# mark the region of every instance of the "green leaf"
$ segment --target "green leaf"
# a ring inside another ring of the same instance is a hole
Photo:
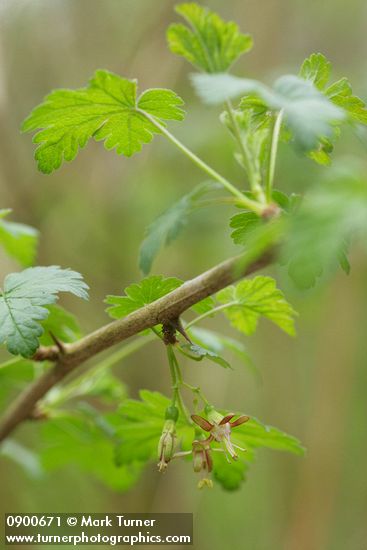
[[[192,310],[198,314],[201,315],[210,311],[215,306],[215,302],[211,296],[209,296],[191,307],[191,311]]]
[[[127,394],[127,388],[120,379],[108,372],[104,371],[92,372],[90,376],[84,378],[75,390],[76,390],[81,397],[92,397],[97,398],[104,403],[112,406],[126,398]]]
[[[232,368],[230,364],[223,358],[215,352],[209,349],[207,349],[197,344],[184,344],[182,347],[183,350],[188,350],[191,357],[195,360],[200,361],[205,358],[225,368]]]
[[[321,53],[312,55],[304,61],[300,71],[300,76],[306,80],[310,81],[335,105],[343,110],[351,122],[363,124],[367,124],[367,109],[364,101],[358,97],[353,95],[352,88],[348,79],[344,77],[327,87],[331,71],[331,64]],[[319,147],[307,155],[318,163],[323,165],[327,165],[331,163],[330,155],[333,150],[333,145],[340,135],[340,129],[337,125],[329,139],[324,138],[320,140]]]
[[[241,454],[238,459],[234,462],[229,463],[224,453],[214,452],[213,455],[213,475],[215,479],[222,487],[224,489],[228,491],[234,491],[240,488],[241,484],[246,480],[249,463],[254,460],[255,457],[247,452]]]
[[[304,79],[309,81],[313,83],[316,88],[323,90],[328,82],[330,77],[331,69],[331,64],[322,53],[313,53],[309,58],[305,59],[300,70],[299,76]]]
[[[39,365],[37,365],[33,362],[19,357],[18,358],[14,358],[0,365],[0,409],[5,411],[5,407],[24,389],[34,380],[39,370]]]
[[[230,226],[233,230],[231,234],[231,237],[235,244],[242,245],[248,244],[249,240],[257,230],[261,230],[264,226],[263,221],[259,216],[252,212],[248,211],[244,211],[231,217],[230,222]],[[278,190],[273,189],[272,194],[272,199],[282,210],[286,214],[290,214],[296,210],[300,201],[300,195],[294,194],[288,195]]]
[[[56,90],[46,97],[44,102],[33,110],[22,126],[23,132],[39,130],[33,141],[40,144],[36,151],[35,155],[40,171],[50,173],[61,166],[63,160],[70,161],[76,157],[79,148],[83,148],[92,136],[96,141],[103,140],[107,150],[115,148],[117,153],[128,157],[141,150],[143,144],[151,141],[155,133],[161,132],[154,124],[154,120],[164,126],[164,120],[183,120],[185,114],[180,107],[184,102],[172,91],[164,89],[154,89],[146,91],[137,98],[137,81],[123,78],[111,72],[97,70],[86,88],[75,90]]]
[[[92,372],[88,372],[88,376],[83,375],[58,388],[54,388],[43,401],[48,410],[57,407],[63,406],[71,400],[79,400],[78,405],[80,409],[81,403],[86,404],[82,401],[86,398],[92,398],[97,399],[102,406],[102,404],[114,406],[125,398],[127,394],[127,390],[123,383],[109,372],[104,370],[97,371],[95,366]]]
[[[194,210],[200,206],[199,201],[203,195],[212,190],[217,188],[217,184],[210,182],[204,182],[195,187],[192,191],[183,197],[169,208],[150,225],[147,229],[145,238],[140,248],[139,261],[139,266],[144,275],[147,275],[150,271],[154,260],[160,249],[172,243],[179,235],[188,222],[188,217]]]
[[[235,443],[246,448],[267,448],[275,450],[289,452],[300,456],[304,454],[304,449],[300,442],[297,438],[286,433],[272,426],[266,425],[259,421],[258,419],[251,417],[249,421],[244,425],[234,428],[232,438]]]
[[[39,450],[42,464],[45,469],[51,471],[68,468],[83,474],[89,474],[113,489],[123,491],[130,489],[138,481],[143,466],[137,462],[118,468],[114,462],[114,454],[115,442],[113,425],[109,425],[110,435],[95,420],[82,414],[74,415],[64,413],[58,417],[48,420],[42,424],[40,436]],[[105,423],[109,424],[110,417],[101,417]]]
[[[44,330],[43,334],[40,338],[40,343],[45,346],[55,344],[51,334],[61,341],[61,342],[68,343],[74,342],[82,336],[79,324],[75,316],[60,306],[55,304],[47,307],[49,314],[47,318],[41,323]]]
[[[250,96],[251,100],[260,99],[262,105],[266,106],[275,99],[272,90],[260,82],[252,79],[246,79],[238,77],[225,73],[218,74],[191,74],[192,83],[197,94],[203,102],[209,105],[221,104],[230,99],[234,99],[240,95]]]
[[[322,187],[318,186],[310,192],[300,208],[289,220],[288,237],[282,256],[284,261],[289,261],[289,273],[293,280],[299,288],[304,289],[312,287],[321,275],[326,276],[334,272],[340,262],[348,273],[348,265],[346,255],[346,244],[355,239],[359,239],[361,243],[365,243],[367,232],[367,182],[357,174],[338,173],[337,168],[324,183]]]
[[[367,124],[367,110],[365,102],[361,99],[353,94],[351,84],[347,78],[343,78],[328,87],[325,91],[325,95],[337,106],[345,110],[352,121],[363,124]]]
[[[186,20],[188,26],[181,24],[172,24],[169,28],[167,34],[168,43],[172,52],[183,57],[193,65],[205,72],[212,73],[226,71],[239,56],[252,48],[253,42],[251,36],[240,33],[237,25],[233,22],[225,22],[215,13],[195,3],[185,3],[176,6],[176,12]]]
[[[121,296],[107,295],[105,303],[113,305],[107,308],[107,313],[113,318],[121,318],[157,300],[183,284],[184,283],[175,277],[165,278],[160,275],[155,276],[150,276],[142,280],[140,283],[131,285],[125,289],[125,296]]]
[[[2,209],[0,212],[0,243],[4,248],[8,255],[16,259],[21,265],[26,267],[32,265],[35,259],[38,242],[38,231],[31,227],[23,224],[5,221],[4,218],[12,211],[8,209]]]
[[[248,422],[232,429],[230,437],[232,442],[245,450],[243,451],[238,450],[238,459],[234,462],[228,462],[223,452],[213,452],[213,477],[220,483],[224,489],[231,491],[238,489],[246,477],[250,463],[255,461],[258,448],[266,448],[279,451],[289,452],[296,455],[302,456],[305,450],[298,439],[276,428],[264,424],[252,417]],[[225,416],[230,411],[220,411]],[[213,447],[219,447],[216,443]]]
[[[270,277],[260,276],[251,279],[247,279],[242,281],[235,286],[228,287],[217,294],[218,301],[224,304],[228,304],[228,308],[224,310],[225,315],[228,317],[232,325],[240,331],[246,334],[253,334],[256,330],[259,318],[263,316],[267,318],[273,322],[288,334],[294,335],[295,331],[294,326],[294,320],[295,312],[291,306],[285,299],[281,291],[277,289],[275,280]]]
[[[48,317],[49,311],[45,306],[55,303],[59,292],[69,292],[81,298],[88,299],[88,287],[79,273],[66,269],[60,269],[57,265],[48,267],[41,267],[29,268],[19,273],[14,273],[7,275],[4,281],[3,290],[0,295],[0,344],[6,343],[8,349],[10,353],[29,357],[33,355],[39,346],[39,337],[44,333],[40,322]]]
[[[325,94],[326,97],[333,103],[344,110],[352,121],[363,124],[367,124],[367,111],[365,103],[362,99],[354,95],[352,89],[351,85],[348,79],[344,77],[333,83],[327,87],[328,82],[330,78],[331,68],[331,64],[323,54],[313,54],[303,62],[300,72],[300,76],[306,80],[310,81]]]
[[[106,304],[113,304],[105,310],[113,318],[121,318],[155,301],[181,286],[184,282],[178,278],[172,277],[166,278],[161,275],[152,275],[144,279],[139,283],[135,283],[129,286],[125,290],[125,296],[108,295],[105,300]],[[200,314],[205,312],[212,308],[213,302],[212,298],[208,297],[194,305],[191,309]]]
[[[235,230],[231,234],[231,238],[233,239],[234,243],[242,245],[246,243],[249,234],[255,229],[260,226],[262,222],[260,218],[255,213],[251,212],[244,212],[242,213],[236,214],[231,218],[230,223],[230,227]]]
[[[243,342],[223,335],[213,331],[199,327],[194,326],[189,329],[190,336],[195,342],[204,347],[219,355],[226,351],[230,351],[240,358],[243,363],[254,371],[256,371],[251,358]]]
[[[329,137],[333,135],[333,123],[337,121],[343,120],[344,116],[343,112],[320,94],[316,88],[299,78],[291,75],[279,78],[274,85],[274,91],[279,97],[279,101],[284,110],[286,121],[294,136],[296,142],[302,149],[309,150],[315,147],[321,137]]]
[[[270,110],[284,112],[285,121],[292,133],[296,144],[300,149],[311,150],[317,146],[320,138],[332,136],[335,122],[345,119],[344,111],[335,105],[310,83],[294,75],[285,75],[276,80],[271,90],[259,82],[253,80],[240,78],[226,74],[211,75],[197,74],[191,76],[197,92],[204,102],[211,104],[221,103],[226,100],[242,94],[258,97],[264,101]]]

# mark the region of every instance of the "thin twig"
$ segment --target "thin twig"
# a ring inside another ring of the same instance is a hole
[[[4,440],[20,423],[32,416],[34,409],[38,402],[49,390],[82,364],[99,353],[144,330],[177,318],[185,311],[195,304],[240,279],[264,267],[273,261],[275,255],[274,251],[267,251],[261,257],[249,264],[245,262],[243,255],[232,258],[216,266],[184,284],[158,300],[134,312],[123,318],[102,327],[72,344],[64,344],[62,355],[56,345],[40,349],[35,355],[34,360],[41,360],[47,359],[55,361],[55,365],[48,370],[35,381],[13,402],[5,413],[0,423],[0,441]]]

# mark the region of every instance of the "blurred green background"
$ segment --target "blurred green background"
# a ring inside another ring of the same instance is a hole
[[[10,461],[2,460],[0,475],[0,512],[106,512],[193,511],[195,527],[195,548],[202,550],[229,548],[251,550],[360,550],[367,547],[367,484],[364,468],[367,449],[366,286],[367,260],[356,251],[352,255],[353,268],[349,278],[340,272],[327,287],[298,294],[282,274],[272,270],[299,314],[297,339],[289,338],[265,322],[247,344],[264,380],[260,386],[241,364],[231,373],[206,364],[188,373],[194,383],[203,384],[212,401],[228,409],[243,410],[300,438],[308,449],[305,459],[264,450],[251,468],[247,483],[236,493],[226,493],[217,486],[211,491],[198,492],[189,464],[174,464],[163,478],[151,466],[134,489],[125,494],[114,492],[73,467],[34,480]],[[138,78],[141,87],[171,87],[184,98],[189,112],[185,123],[171,129],[200,155],[241,185],[242,174],[233,160],[231,141],[218,121],[218,111],[201,106],[193,94],[187,78],[190,68],[166,49],[165,28],[175,18],[171,0],[0,0],[0,206],[14,209],[13,219],[35,226],[41,231],[39,265],[59,264],[80,271],[92,288],[89,304],[70,299],[61,302],[79,315],[85,333],[107,322],[102,301],[106,293],[120,293],[126,285],[140,278],[136,258],[145,227],[175,200],[202,180],[202,174],[160,137],[132,159],[120,158],[92,141],[71,165],[66,164],[50,177],[37,173],[31,139],[18,133],[21,121],[52,88],[83,86],[96,68],[106,68],[125,76]],[[321,51],[334,62],[334,77],[349,75],[359,96],[367,97],[366,56],[367,5],[364,0],[277,0],[207,0],[206,4],[254,35],[255,49],[237,64],[236,73],[269,81],[283,72],[296,72],[303,59],[312,51]],[[188,279],[234,253],[225,219],[224,207],[202,211],[173,246],[160,254],[153,271]],[[118,366],[115,372],[126,382],[133,397],[141,387],[168,392],[169,384],[168,370],[161,348],[154,343]],[[324,170],[281,146],[276,178],[278,189],[300,191],[321,178]],[[366,149],[355,139],[347,138],[337,146],[337,155],[366,156]],[[1,254],[0,278],[19,267]],[[222,329],[223,319],[217,319],[209,326]]]

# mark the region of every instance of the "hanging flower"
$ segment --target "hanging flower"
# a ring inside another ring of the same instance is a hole
[[[198,415],[192,415],[191,418],[202,429],[210,434],[209,438],[205,441],[209,442],[214,440],[218,442],[224,443],[226,449],[235,461],[238,457],[235,448],[244,451],[242,448],[232,443],[231,438],[230,438],[232,429],[248,421],[249,417],[245,415],[241,415],[235,420],[231,422],[232,419],[236,416],[235,413],[231,413],[223,417],[223,416],[214,409],[210,409],[208,412],[208,420]]]
[[[178,411],[175,406],[171,406],[167,408],[165,417],[166,417],[161,436],[158,445],[158,468],[160,472],[164,472],[166,469],[169,462],[172,458],[174,453],[177,438],[176,435],[176,423],[178,416]]]
[[[193,468],[195,472],[207,471],[209,473],[212,471],[213,463],[209,441],[208,439],[204,440],[194,440],[192,444]]]

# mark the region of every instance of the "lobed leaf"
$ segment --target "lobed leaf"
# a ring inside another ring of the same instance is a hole
[[[160,275],[146,277],[138,284],[133,284],[125,289],[125,296],[115,296],[111,295],[107,296],[105,302],[112,305],[106,310],[109,315],[114,318],[121,318],[138,309],[155,301],[182,285],[182,281],[174,277],[166,278]]]
[[[230,226],[233,230],[231,234],[231,238],[235,244],[247,246],[252,236],[256,235],[256,231],[261,231],[264,226],[263,221],[258,215],[250,211],[244,211],[231,217],[230,222]],[[272,194],[272,199],[281,209],[284,214],[290,214],[296,211],[300,203],[301,196],[293,193],[288,195],[278,190],[273,189]]]
[[[325,95],[336,105],[345,110],[352,121],[362,124],[367,124],[367,110],[365,102],[360,98],[354,95],[352,89],[351,85],[348,79],[344,77],[328,87],[325,91]]]
[[[252,416],[246,424],[246,429],[243,425],[238,427],[233,430],[233,440],[241,446],[248,448],[267,448],[275,450],[290,452],[297,455],[304,455],[304,449],[300,442],[297,438],[286,433],[272,426],[266,425]]]
[[[44,102],[34,109],[22,125],[22,132],[38,130],[33,141],[40,144],[34,154],[41,172],[50,173],[61,166],[63,160],[70,161],[75,158],[80,148],[83,148],[92,137],[98,141],[103,139],[106,150],[115,149],[117,153],[128,157],[141,150],[143,144],[151,142],[155,133],[160,133],[160,129],[155,126],[154,120],[164,126],[164,120],[183,120],[182,100],[171,90],[161,89],[146,90],[141,96],[137,98],[137,81],[123,78],[109,71],[97,70],[86,88],[75,90],[56,90],[46,97]]]
[[[167,31],[168,44],[172,52],[183,57],[193,65],[205,72],[212,73],[225,71],[237,60],[239,56],[252,48],[253,42],[250,35],[240,33],[237,25],[233,22],[225,22],[215,13],[210,10],[195,3],[186,3],[176,6],[176,12],[186,20],[188,26],[181,24],[172,24]]]
[[[250,456],[248,452],[246,452],[246,459],[242,457],[239,457],[236,462],[229,463],[224,454],[216,452],[214,458],[213,475],[216,480],[222,487],[224,489],[228,491],[234,491],[240,488],[241,484],[246,481],[249,463],[253,461],[255,457]]]
[[[246,243],[249,234],[262,224],[262,220],[255,213],[251,212],[242,212],[231,217],[230,222],[230,226],[233,230],[231,234],[231,238],[233,239],[234,243],[242,245]]]
[[[331,64],[322,53],[312,54],[312,55],[304,61],[299,74],[304,79],[310,81],[335,105],[342,109],[351,123],[367,124],[367,109],[364,101],[358,97],[353,95],[352,88],[348,79],[344,77],[327,87],[330,78],[331,70]],[[340,129],[338,125],[334,130],[333,134],[327,140],[324,136],[320,141],[319,146],[313,151],[308,154],[310,158],[323,165],[327,165],[331,163],[330,155],[333,150],[333,145],[340,135]]]
[[[29,268],[19,273],[13,273],[6,276],[0,298],[0,344],[6,343],[9,353],[26,357],[33,356],[39,345],[39,339],[44,330],[40,322],[47,318],[49,311],[45,306],[55,303],[59,292],[69,292],[81,298],[88,299],[88,287],[79,273],[55,266],[41,267]]]
[[[314,86],[320,90],[323,90],[329,80],[331,72],[331,64],[322,53],[313,53],[309,58],[305,59],[301,67],[299,74],[300,77],[313,83]]]
[[[178,278],[172,277],[165,278],[161,275],[152,275],[145,278],[139,283],[135,283],[125,288],[125,296],[108,295],[104,302],[112,305],[105,310],[113,318],[121,318],[159,299],[181,286],[184,282]],[[194,305],[192,309],[198,313],[202,313],[212,307],[213,302],[212,298],[208,297]]]
[[[346,244],[353,239],[358,239],[364,244],[367,232],[367,185],[365,180],[357,175],[340,173],[335,171],[322,187],[318,187],[311,191],[299,210],[290,217],[287,242],[283,250],[283,261],[289,262],[288,269],[290,275],[298,287],[304,289],[312,287],[320,277],[334,271],[340,262],[345,271],[349,272],[349,265],[346,255]]]
[[[260,276],[251,279],[247,279],[240,282],[235,286],[230,286],[221,291],[217,295],[218,301],[229,306],[223,311],[234,327],[245,334],[253,334],[257,327],[258,321],[261,316],[268,318],[288,334],[294,335],[295,331],[294,326],[294,318],[296,314],[292,307],[285,299],[283,294],[276,286],[275,280],[270,277]]]
[[[237,77],[226,74],[209,75],[195,74],[192,78],[195,89],[203,101],[209,104],[221,103],[242,94],[258,97],[267,105],[268,109],[277,112],[281,110],[284,112],[285,121],[292,133],[296,144],[300,149],[311,150],[317,146],[321,137],[330,137],[333,133],[333,124],[344,119],[344,111],[336,106],[309,82],[293,75],[286,75],[277,79],[271,89],[256,81]]]
[[[322,53],[313,54],[303,62],[299,75],[306,80],[313,82],[318,89],[320,89],[331,102],[345,110],[351,120],[358,123],[367,124],[367,109],[365,103],[361,98],[354,96],[351,85],[348,79],[344,77],[333,83],[327,86],[331,73],[331,64]]]

